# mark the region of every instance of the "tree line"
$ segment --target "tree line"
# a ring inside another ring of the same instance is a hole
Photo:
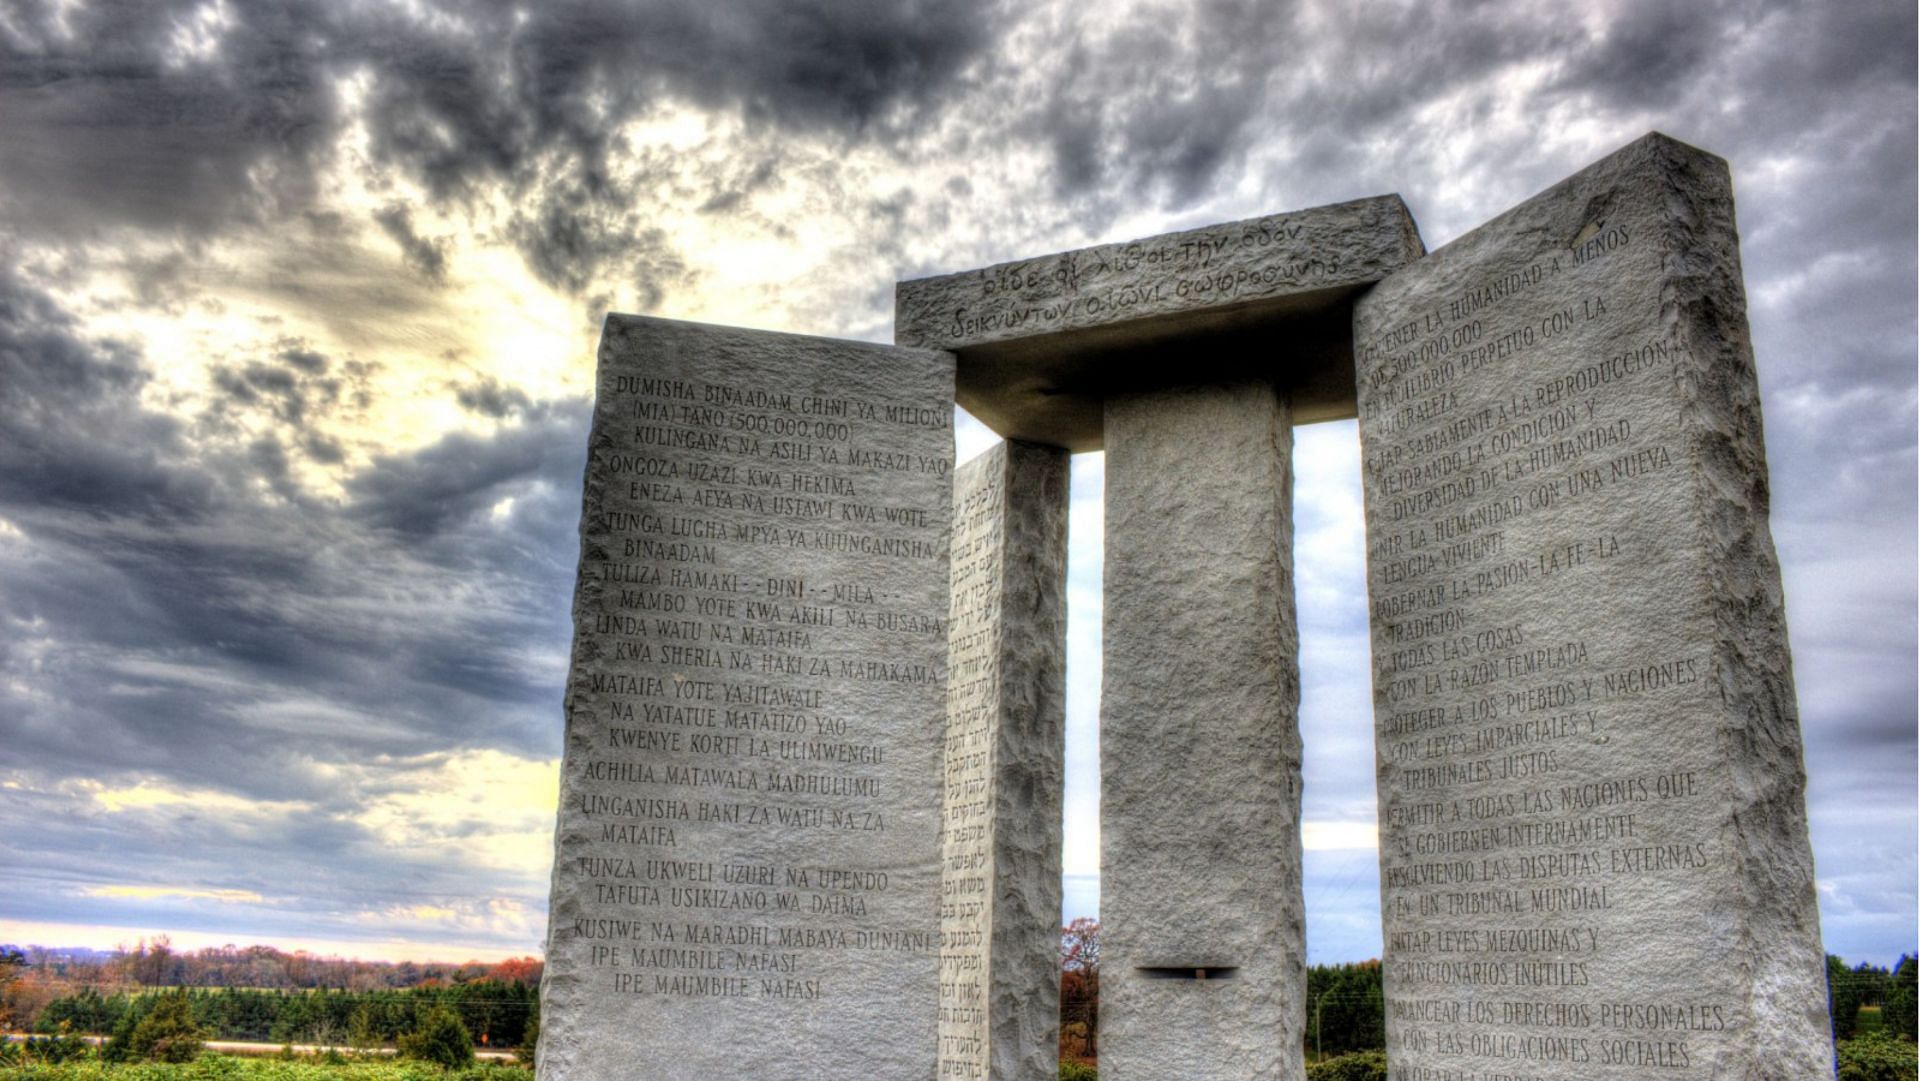
[[[1863,1008],[1877,1008],[1881,1028],[1891,1035],[1912,1041],[1920,1038],[1920,960],[1915,955],[1903,955],[1891,970],[1865,963],[1849,968],[1841,957],[1829,954],[1827,958],[1827,972],[1833,1032],[1836,1040],[1852,1039],[1861,1031]]]
[[[26,1032],[106,1035],[135,1027],[161,1004],[160,988],[179,989],[184,1004],[194,1025],[210,1039],[364,1047],[387,1046],[420,1027],[435,1009],[443,1008],[463,1025],[478,1046],[513,1048],[527,1041],[534,1029],[542,962],[530,956],[497,963],[425,964],[347,960],[261,946],[216,948],[180,953],[163,938],[105,955],[67,954],[36,948],[0,947],[0,1028]]]
[[[308,988],[367,990],[409,987],[431,982],[457,984],[485,978],[538,984],[543,964],[533,956],[499,962],[429,963],[376,961],[317,955],[303,950],[286,951],[266,945],[212,947],[193,951],[177,951],[163,934],[102,955],[89,951],[60,951],[37,946],[0,946],[0,954],[14,955],[22,976],[89,986]]]
[[[538,1011],[537,987],[523,983],[480,980],[458,985],[372,991],[247,989],[239,988],[120,991],[103,994],[90,986],[46,1004],[30,1029],[41,1034],[72,1033],[105,1034],[134,1027],[171,1000],[183,1000],[194,1024],[208,1039],[367,1048],[393,1045],[405,1034],[420,1030],[430,1014],[443,1007],[457,1017],[478,1047],[514,1048],[525,1042]]]

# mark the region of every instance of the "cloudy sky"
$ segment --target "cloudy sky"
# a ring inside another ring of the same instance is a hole
[[[1803,718],[1824,929],[1830,951],[1886,964],[1915,945],[1916,660],[1915,11],[1911,0],[1541,0],[1184,0],[1180,2],[875,0],[474,0],[0,0],[0,941],[107,946],[163,930],[183,945],[257,940],[367,956],[491,957],[537,951],[542,933],[593,342],[606,309],[889,341],[893,280],[1391,191],[1402,192],[1434,247],[1652,128],[1727,156],[1735,176]],[[1309,937],[1316,962],[1379,953],[1357,446],[1351,423],[1300,430],[1298,526],[1306,699]],[[1099,456],[1075,460],[1068,915],[1095,906]],[[991,437],[962,425],[963,454]]]

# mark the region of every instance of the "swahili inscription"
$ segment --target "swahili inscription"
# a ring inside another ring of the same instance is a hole
[[[1784,639],[1775,655],[1717,657],[1716,576],[1778,579],[1769,551],[1733,573],[1717,571],[1714,532],[1753,527],[1750,504],[1712,521],[1701,491],[1716,399],[1694,388],[1751,379],[1750,364],[1697,354],[1703,339],[1678,313],[1688,244],[1731,243],[1731,234],[1690,241],[1669,170],[1706,172],[1703,154],[1651,136],[1389,279],[1355,309],[1367,508],[1391,1076],[1461,1081],[1814,1076],[1782,1062],[1744,1067],[1759,1029],[1775,1029],[1754,950],[1784,973],[1799,966],[1800,943],[1729,927],[1771,919],[1738,878],[1744,857],[1726,826],[1740,814],[1733,767],[1761,774],[1779,767],[1714,736],[1748,720],[1725,696],[1745,666],[1785,665]],[[1804,824],[1769,840],[1785,859],[1805,858]],[[1744,350],[1744,321],[1719,344]],[[1709,184],[1687,214],[1715,205]]]
[[[586,489],[553,896],[541,1072],[548,1077],[911,1076],[935,1053],[940,731],[945,692],[952,367],[945,354],[614,316],[603,338]],[[886,1040],[848,1040],[851,1031],[886,1032]],[[740,1038],[760,1030],[782,1034],[776,1042]]]

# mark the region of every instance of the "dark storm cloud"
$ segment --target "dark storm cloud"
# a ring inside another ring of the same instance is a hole
[[[237,416],[252,413],[264,414],[284,429],[303,431],[317,415],[345,407],[364,406],[370,391],[371,365],[353,360],[340,365],[298,340],[283,341],[271,357],[214,366],[210,380],[218,394],[201,423],[229,431]]]
[[[528,410],[532,403],[524,392],[490,377],[483,376],[468,384],[455,387],[455,397],[461,406],[477,414],[498,420]]]
[[[226,22],[206,29],[199,53],[181,47],[202,6],[193,0],[61,4],[30,0],[0,27],[0,208],[11,227],[40,239],[72,240],[124,226],[195,236],[293,214],[314,204],[316,174],[351,114],[343,80],[356,81],[373,161],[421,184],[436,201],[456,203],[503,184],[520,208],[512,233],[538,274],[556,287],[575,288],[646,232],[628,220],[640,191],[611,164],[622,124],[669,100],[740,114],[756,125],[881,135],[909,126],[990,41],[995,8],[931,2],[768,0],[720,5],[697,0],[634,3],[594,0],[522,6],[493,1],[425,11],[372,2],[245,0],[225,5]],[[415,269],[436,282],[445,274],[444,251],[414,233],[406,209],[389,207],[378,219]]]
[[[1269,74],[1299,41],[1294,6],[1247,0],[1206,0],[1172,21],[1164,11],[1139,10],[1117,25],[1075,23],[1063,32],[1061,68],[1072,77],[1048,79],[1044,104],[1033,120],[1053,154],[1058,194],[1069,199],[1114,187],[1178,204],[1200,197],[1222,167],[1247,149],[1247,124],[1267,106]]]
[[[410,209],[404,204],[395,203],[375,213],[375,220],[400,248],[407,264],[432,283],[444,283],[447,269],[446,242],[444,238],[429,239],[421,236],[414,230]]]
[[[270,797],[299,786],[297,763],[334,757],[341,738],[371,753],[402,754],[491,745],[534,756],[549,753],[560,671],[528,660],[528,641],[563,642],[581,459],[582,404],[530,403],[494,438],[453,435],[413,453],[386,455],[354,473],[343,504],[322,504],[289,478],[295,448],[324,457],[339,450],[303,424],[346,392],[332,373],[346,366],[289,343],[272,358],[215,370],[226,410],[263,410],[279,422],[270,433],[235,444],[185,441],[180,425],[141,403],[141,362],[128,348],[83,338],[44,296],[8,277],[0,285],[0,484],[0,517],[19,533],[0,546],[4,656],[9,737],[0,757],[53,778],[150,772],[178,783],[218,786]]]
[[[81,343],[73,320],[47,295],[21,283],[10,254],[0,248],[0,447],[6,450],[7,467],[0,470],[0,505],[69,509],[75,512],[194,519],[211,509],[214,486],[207,477],[172,467],[167,459],[186,453],[181,425],[175,419],[141,410],[136,403],[150,377],[132,348],[112,341]]]

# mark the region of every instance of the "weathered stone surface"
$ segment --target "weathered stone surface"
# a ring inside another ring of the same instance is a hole
[[[1109,393],[1166,385],[1169,342],[1180,343],[1178,380],[1236,381],[1249,376],[1281,384],[1293,398],[1295,419],[1303,422],[1355,415],[1349,312],[1355,293],[1422,254],[1417,231],[1399,196],[1383,196],[1103,246],[897,284],[895,339],[902,344],[951,350],[959,356],[957,401],[1001,435],[1082,450],[1101,449],[1102,402]]]
[[[1814,882],[1803,805],[1803,770],[1777,566],[1767,524],[1767,475],[1727,168],[1718,158],[1652,134],[1382,282],[1356,309],[1375,676],[1390,1055],[1396,1077],[1581,1079],[1808,1079],[1832,1075]]]
[[[1301,878],[1297,639],[1291,569],[1291,426],[1286,401],[1270,384],[1244,383],[1119,396],[1107,403],[1103,691],[1101,727],[1102,945],[1101,1072],[1116,1079],[1302,1078],[1304,956]]]
[[[1068,503],[1068,455],[1057,448],[1014,442],[997,445],[956,471],[945,759],[941,905],[940,1078],[1047,1081],[1058,1076],[1059,923],[1061,904],[1061,806],[1063,778],[1066,530]]]
[[[940,785],[951,495],[951,359],[947,354],[613,315],[603,331],[586,485],[543,1004],[542,1079],[928,1078],[936,1055]]]

